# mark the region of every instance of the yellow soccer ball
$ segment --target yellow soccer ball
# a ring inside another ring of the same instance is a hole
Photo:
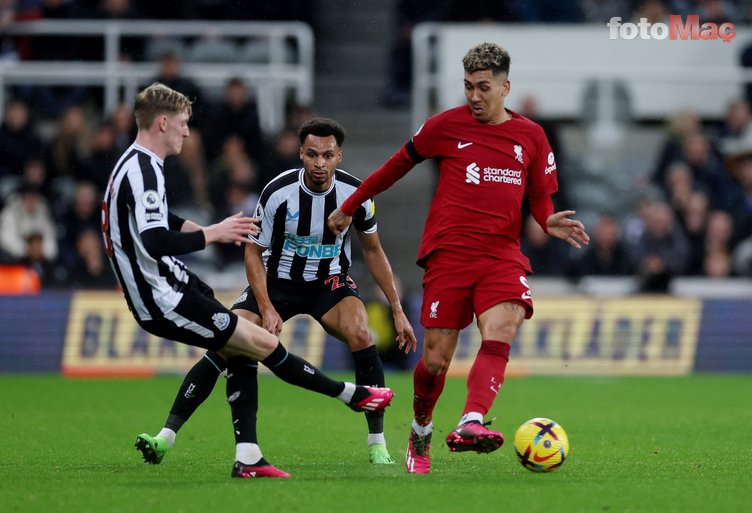
[[[560,467],[568,456],[569,450],[569,441],[566,432],[559,424],[548,418],[534,418],[520,425],[515,434],[514,441],[515,450],[520,463],[526,468],[535,472],[550,472]]]

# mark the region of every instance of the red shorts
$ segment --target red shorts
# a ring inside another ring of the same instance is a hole
[[[485,256],[473,257],[468,263],[468,256],[460,253],[440,250],[430,255],[425,265],[423,284],[423,301],[421,311],[421,323],[424,327],[431,328],[464,329],[473,321],[473,315],[477,316],[492,307],[504,302],[516,302],[525,307],[528,320],[533,314],[533,304],[524,267],[518,263]]]

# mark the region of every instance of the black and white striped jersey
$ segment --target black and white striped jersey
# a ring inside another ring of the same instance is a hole
[[[261,232],[251,239],[260,246],[267,248],[263,255],[268,276],[298,281],[310,281],[321,280],[333,274],[347,273],[351,264],[351,232],[350,227],[337,237],[327,227],[327,218],[362,182],[352,175],[340,169],[335,171],[331,186],[327,191],[319,193],[310,190],[304,183],[304,169],[287,170],[269,182],[262,192],[254,215],[261,220]],[[354,214],[352,226],[360,232],[371,233],[376,231],[375,207],[372,200],[366,200]]]
[[[167,316],[177,305],[183,296],[182,290],[189,278],[185,264],[170,255],[155,259],[144,248],[141,233],[149,229],[163,227],[168,229],[168,212],[163,171],[163,160],[147,149],[134,143],[118,161],[110,177],[102,206],[102,227],[106,250],[115,273],[121,285],[131,312],[140,320],[152,320]]]

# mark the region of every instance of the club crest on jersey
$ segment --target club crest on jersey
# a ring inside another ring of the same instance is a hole
[[[264,216],[264,209],[260,202],[259,202],[256,207],[255,212],[255,216],[259,221],[263,220]]]
[[[228,327],[230,323],[230,316],[226,313],[220,312],[212,315],[212,320],[214,324],[220,331],[224,331]]]
[[[523,149],[521,145],[514,145],[513,149],[514,149],[515,156],[515,160],[519,162],[524,164],[523,157]]]

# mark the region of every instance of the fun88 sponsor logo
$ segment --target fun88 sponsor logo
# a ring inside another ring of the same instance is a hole
[[[341,244],[335,244],[329,245],[323,244],[319,244],[320,239],[317,235],[304,236],[300,236],[293,234],[285,234],[286,239],[283,246],[285,250],[294,252],[298,256],[317,259],[326,258],[334,258],[340,255],[341,251]]]

